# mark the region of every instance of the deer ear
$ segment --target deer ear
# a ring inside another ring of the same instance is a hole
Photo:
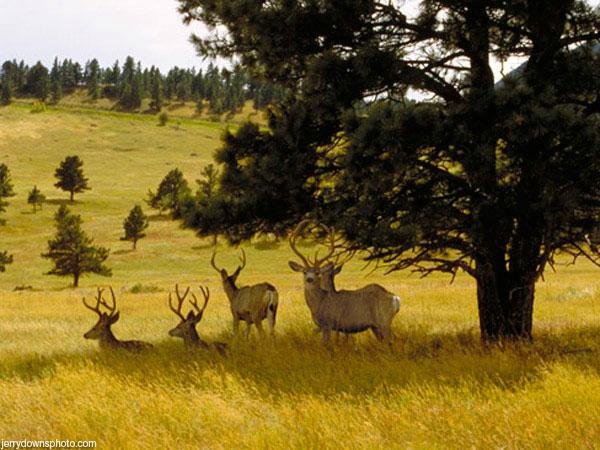
[[[195,313],[194,315],[193,311],[189,311],[186,318],[187,321],[191,320],[195,318]]]
[[[289,261],[288,263],[291,269],[296,272],[302,272],[305,270],[303,270],[304,268],[299,264],[293,261]]]
[[[116,312],[114,315],[110,316],[110,324],[113,324],[117,322],[120,318],[120,312]]]

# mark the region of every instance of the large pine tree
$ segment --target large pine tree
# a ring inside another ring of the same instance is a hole
[[[335,226],[346,237],[352,250],[363,250],[392,269],[411,268],[425,274],[438,271],[454,274],[461,270],[475,278],[482,339],[531,338],[535,284],[558,252],[599,262],[596,248],[586,242],[586,236],[600,228],[600,64],[595,47],[600,36],[600,18],[589,2],[577,0],[479,1],[425,0],[413,3],[367,0],[300,2],[266,2],[258,0],[179,0],[183,18],[229,29],[228,37],[193,37],[200,54],[214,57],[239,55],[243,64],[290,92],[283,103],[272,110],[267,131],[249,123],[234,134],[228,133],[216,159],[223,164],[220,193],[207,217],[200,210],[191,225],[204,234],[225,233],[233,242],[248,238],[258,232],[283,232],[307,215]],[[492,68],[493,59],[504,61],[514,57],[524,58],[522,70],[498,84]],[[407,89],[421,93],[415,101],[405,99]],[[214,210],[221,211],[220,220],[214,220]]]

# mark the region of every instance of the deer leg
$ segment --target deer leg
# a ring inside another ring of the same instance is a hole
[[[234,316],[233,321],[233,332],[235,336],[237,336],[239,332],[239,318],[236,316]]]
[[[327,345],[329,344],[330,337],[331,331],[329,328],[325,328],[325,327],[321,329],[322,331],[322,335],[323,343]]]
[[[384,339],[384,335],[380,329],[375,327],[372,327],[371,329],[375,336],[379,341],[382,341]]]
[[[250,334],[251,328],[251,324],[250,322],[246,322],[246,335],[245,333],[246,338],[248,338]]]
[[[264,327],[263,329],[262,322],[259,320],[258,320],[254,322],[257,329],[260,334],[263,335],[265,334]],[[272,329],[271,330],[272,332]]]

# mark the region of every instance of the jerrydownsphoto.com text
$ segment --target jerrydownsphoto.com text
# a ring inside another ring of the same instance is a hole
[[[15,450],[36,448],[55,449],[84,448],[96,448],[97,446],[95,440],[80,441],[68,440],[0,440],[0,450],[9,449],[17,449]]]

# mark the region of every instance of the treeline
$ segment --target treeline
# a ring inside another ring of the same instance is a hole
[[[281,89],[269,83],[254,78],[239,64],[230,69],[217,67],[211,63],[205,70],[187,69],[174,67],[163,75],[157,67],[144,68],[131,57],[127,57],[123,65],[116,61],[112,66],[102,68],[96,58],[86,62],[84,66],[69,59],[60,62],[56,57],[50,70],[39,62],[32,66],[25,65],[24,61],[8,60],[3,63],[0,72],[0,103],[9,104],[14,97],[20,96],[37,98],[41,101],[59,102],[64,95],[71,93],[77,88],[85,89],[91,101],[104,97],[113,100],[123,109],[131,110],[140,108],[144,99],[149,99],[150,108],[156,112],[160,111],[166,102],[195,102],[199,113],[206,110],[213,114],[234,113],[240,110],[247,101],[252,101],[255,109],[262,109],[272,102],[282,97]]]

